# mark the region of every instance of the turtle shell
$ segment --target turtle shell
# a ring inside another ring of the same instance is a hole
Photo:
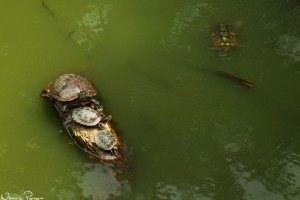
[[[97,146],[104,150],[110,150],[114,148],[117,144],[117,139],[113,133],[109,130],[107,129],[103,129],[105,130],[99,130],[101,131],[97,134],[96,134],[94,139]]]
[[[99,113],[95,110],[87,106],[83,106],[83,107],[74,108],[72,111],[72,119],[76,122],[83,125],[90,126],[94,126],[98,124],[101,120],[102,119]]]
[[[214,32],[211,33],[211,42],[213,46],[227,49],[225,48],[233,47],[238,45],[238,40],[237,35],[228,25],[224,24],[219,24]]]
[[[55,80],[50,83],[46,88],[45,90],[48,96],[50,96],[59,101],[65,102],[67,101],[71,101],[79,97],[82,92],[88,97],[92,97],[96,95],[96,91],[89,81],[86,79],[78,75],[74,74],[63,74]]]

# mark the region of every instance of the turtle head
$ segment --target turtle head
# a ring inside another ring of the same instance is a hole
[[[86,91],[80,91],[78,95],[79,102],[80,101],[85,101],[83,100],[87,99],[87,95]]]
[[[48,88],[44,89],[41,93],[41,96],[44,97],[49,97],[50,90]]]

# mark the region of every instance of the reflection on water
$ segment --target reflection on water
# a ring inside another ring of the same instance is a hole
[[[85,12],[77,22],[77,28],[70,34],[80,46],[83,46],[86,50],[90,50],[97,42],[101,41],[101,37],[100,35],[104,30],[105,25],[108,23],[108,16],[115,2],[114,0],[104,0],[106,1],[102,1],[98,4],[91,4],[87,5],[85,9],[86,10]]]
[[[82,190],[82,196],[86,198],[92,197],[92,199],[102,199],[104,200],[121,195],[125,186],[126,188],[125,182],[122,183],[117,180],[115,176],[115,172],[109,166],[98,164],[99,163],[93,164],[87,164],[82,165],[82,172],[74,171],[72,172],[73,176],[78,179],[78,185]]]
[[[64,181],[63,178],[55,178],[55,185],[57,186],[52,187],[51,192],[59,199],[82,199],[82,198],[98,200],[106,200],[115,199],[122,194],[129,191],[130,187],[128,181],[122,177],[117,177],[122,175],[117,173],[119,172],[116,172],[113,165],[109,165],[97,163],[81,163],[76,166],[70,170],[70,176],[75,178],[76,182],[67,186],[63,185]],[[82,191],[79,194],[78,191]]]
[[[8,145],[5,143],[1,143],[0,146],[0,157],[1,157],[7,153],[7,151]]]
[[[2,45],[0,48],[0,56],[2,57],[3,56],[4,57],[8,55],[9,45]]]
[[[208,197],[205,197],[205,196],[201,194],[201,189],[199,186],[195,186],[185,185],[183,184],[178,187],[178,186],[170,184],[163,182],[158,182],[156,185],[156,191],[157,189],[156,195],[158,198],[159,199],[182,200],[186,199],[201,200],[209,200],[212,198]]]
[[[40,146],[36,140],[38,139],[36,138],[32,138],[27,141],[26,142],[26,150],[30,152],[31,151],[37,151],[40,147]]]
[[[220,121],[216,120],[214,125],[215,131],[215,133],[211,135],[223,146],[225,151],[229,153],[237,153],[240,151],[248,151],[252,150],[253,147],[252,140],[253,127],[251,125],[245,124],[245,122],[237,120],[239,119],[230,120],[232,119],[228,119],[224,121]]]
[[[284,141],[277,145],[271,152],[272,157],[267,156],[261,160],[260,164],[264,164],[270,167],[264,171],[264,177],[258,177],[268,190],[272,191],[275,193],[279,193],[285,197],[292,197],[298,195],[300,191],[299,190],[300,187],[299,182],[300,174],[295,172],[299,172],[300,168],[299,164],[300,162],[300,155],[296,153],[297,147],[294,143]]]
[[[285,35],[283,35],[279,37],[278,42],[278,46],[277,50],[276,50],[279,55],[283,56],[287,56],[290,60],[291,63],[299,62],[300,60],[300,38],[295,36]]]
[[[171,30],[170,29],[170,34],[167,39],[164,39],[160,42],[165,45],[173,45],[179,48],[185,48],[190,49],[190,44],[186,45],[184,42],[195,29],[195,25],[198,29],[197,32],[204,32],[208,29],[209,25],[206,20],[213,15],[217,10],[210,4],[205,1],[201,0],[191,0],[187,2],[184,2],[184,6],[178,11],[176,13]]]
[[[278,19],[271,21],[266,24],[263,29],[268,30],[276,30],[281,31],[283,27],[288,26],[288,31],[290,32],[294,32],[294,31],[298,32],[299,31],[297,28],[297,22],[300,18],[300,6],[296,6],[286,13],[282,13],[282,15],[280,15],[279,14]],[[281,10],[280,6],[278,9],[277,7],[277,11],[279,11]]]
[[[254,167],[253,165],[254,163],[247,164],[247,160],[244,164],[238,161],[230,163],[230,169],[234,176],[236,181],[240,186],[243,191],[245,199],[260,199],[263,195],[265,200],[282,199],[298,199],[300,184],[300,165],[299,167],[300,159],[300,155],[295,152],[297,148],[293,143],[286,144],[286,142],[282,142],[275,147],[268,155],[262,156],[258,156],[258,160],[256,162]]]
[[[264,30],[277,32],[281,35],[277,37],[279,38],[273,38],[273,41],[275,41],[277,46],[276,51],[279,55],[288,57],[291,64],[292,63],[299,62],[300,60],[300,44],[299,31],[298,27],[299,25],[298,23],[300,19],[300,6],[298,5],[293,7],[290,11],[279,16],[279,18],[270,22],[267,23],[263,28]],[[282,8],[278,8],[279,11]],[[286,33],[288,32],[289,34]]]

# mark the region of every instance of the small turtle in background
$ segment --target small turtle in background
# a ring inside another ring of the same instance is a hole
[[[225,56],[229,50],[230,49],[238,45],[238,40],[236,32],[232,29],[231,28],[229,25],[221,23],[222,24],[218,24],[216,28],[210,35],[210,41],[213,47],[215,47],[218,51],[218,55],[223,56]]]

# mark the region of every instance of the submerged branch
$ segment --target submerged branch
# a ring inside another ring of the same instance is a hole
[[[253,87],[254,85],[254,84],[248,81],[243,79],[236,76],[223,71],[215,70],[213,71],[211,71],[215,74],[222,77],[235,82],[243,86],[249,87]]]

